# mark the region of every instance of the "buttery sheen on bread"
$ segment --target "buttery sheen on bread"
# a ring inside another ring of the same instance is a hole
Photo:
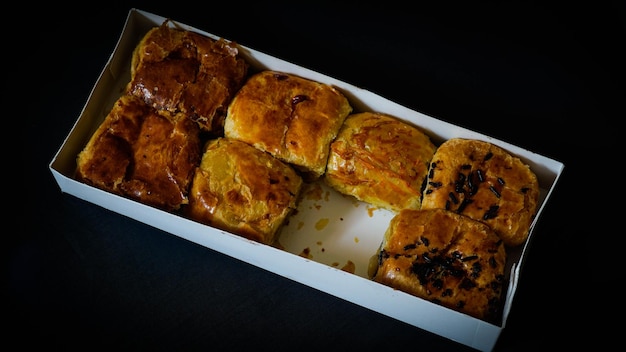
[[[201,162],[195,174],[189,196],[190,200],[187,209],[188,216],[192,219],[239,235],[255,241],[270,245],[274,243],[276,234],[287,218],[296,207],[303,180],[292,167],[267,153],[241,141],[225,137],[209,140],[203,153]]]
[[[224,136],[244,141],[295,167],[309,181],[317,179],[325,172],[330,143],[334,140],[345,119],[353,109],[343,94],[332,86],[286,73],[266,70],[258,73],[249,78],[235,96],[228,108],[224,129]]]
[[[131,80],[128,85],[127,92],[142,99],[148,104],[163,112],[175,113],[183,113],[198,124],[202,130],[217,135],[223,134],[223,125],[227,107],[236,91],[240,88],[246,76],[249,65],[239,54],[237,47],[234,43],[221,39],[215,40],[197,33],[170,27],[166,20],[161,26],[151,29],[140,41],[132,54],[131,69]]]
[[[140,99],[131,95],[124,95],[117,100],[109,113],[77,157],[76,179],[99,188],[166,210],[176,210],[188,202],[188,191],[195,168],[199,162],[202,144],[199,136],[200,130],[197,124],[182,114],[164,116]]]
[[[391,220],[376,258],[371,275],[374,281],[486,321],[497,323],[501,314],[502,296],[506,282],[504,274],[507,255],[502,240],[488,225],[465,216],[443,209],[429,209],[425,210],[405,209],[397,213]]]
[[[221,39],[217,40],[189,31],[170,27],[167,19],[163,24],[148,31],[136,46],[131,57],[130,80],[103,122],[77,157],[76,179],[92,185],[169,211],[179,210],[181,206],[188,203],[188,193],[193,174],[200,161],[203,134],[223,135],[223,122],[227,107],[247,75],[248,63],[240,57],[236,45]]]
[[[439,146],[432,160],[422,202],[421,209],[441,208],[450,210],[482,222],[493,228],[507,246],[516,246],[522,244],[528,237],[531,223],[535,216],[539,199],[539,186],[537,178],[528,165],[502,148],[488,142],[471,139],[454,138],[446,141]]]
[[[429,136],[415,126],[388,115],[371,112],[362,112],[349,115],[344,122],[335,140],[331,143],[330,153],[324,178],[329,185],[341,193],[353,196],[359,200],[396,212],[405,208],[419,209],[422,193],[423,182],[427,174],[430,161],[436,149]]]

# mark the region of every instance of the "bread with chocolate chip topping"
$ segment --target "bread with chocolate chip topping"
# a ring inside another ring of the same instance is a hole
[[[507,246],[513,247],[524,243],[528,237],[531,224],[536,214],[539,200],[539,186],[537,177],[527,164],[504,149],[492,143],[474,139],[454,138],[446,141],[439,146],[432,159],[421,205],[421,209],[443,208],[469,217],[489,225],[502,239]]]
[[[497,323],[501,315],[502,297],[506,281],[504,275],[507,254],[502,241],[488,225],[445,209],[429,209],[423,210],[403,209],[393,217],[385,233],[377,258],[377,265],[371,275],[374,281],[489,322]]]

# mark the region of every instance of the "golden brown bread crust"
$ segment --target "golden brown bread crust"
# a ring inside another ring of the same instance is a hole
[[[133,52],[131,66],[131,80],[127,87],[127,92],[143,99],[148,104],[159,110],[167,111],[173,114],[181,112],[198,123],[202,129],[215,135],[221,135],[227,107],[235,93],[241,86],[247,74],[248,64],[239,54],[236,45],[221,39],[215,40],[193,32],[171,28],[166,20],[161,26],[153,28],[142,39]]]
[[[338,191],[374,205],[396,212],[404,208],[419,209],[423,182],[427,174],[430,161],[435,151],[436,147],[425,133],[416,127],[391,116],[370,112],[351,114],[346,119],[337,137],[331,144],[330,153],[324,178],[329,185]]]
[[[238,140],[226,138],[218,138],[208,142],[192,184],[188,209],[188,216],[195,220],[242,236],[252,240],[266,244],[273,244],[277,233],[290,213],[295,209],[300,191],[303,183],[301,177],[288,165],[266,153]]]
[[[181,115],[173,115],[174,120],[159,115],[157,111],[135,96],[125,95],[118,99],[109,113],[77,157],[76,178],[81,181],[106,190],[167,210],[175,210],[188,201],[187,196],[194,170],[200,160],[201,144],[197,124]]]
[[[333,87],[290,74],[272,71],[263,71],[250,77],[234,98],[229,107],[224,128],[224,136],[244,141],[271,154],[275,157],[294,166],[308,180],[317,179],[324,173],[329,152],[329,145],[335,138],[342,124],[352,109],[346,97]]]
[[[528,165],[498,146],[487,142],[469,139],[453,138],[441,144],[433,157],[427,183],[422,200],[422,209],[437,208],[448,209],[486,223],[494,229],[508,247],[523,244],[529,234],[530,225],[536,214],[539,198],[539,187],[537,178]]]
[[[504,273],[506,261],[505,248],[501,240],[490,227],[485,224],[443,209],[418,210],[405,209],[394,215],[385,234],[378,257],[378,265],[372,279],[380,283],[489,322],[497,323],[501,315],[501,302],[505,281]]]

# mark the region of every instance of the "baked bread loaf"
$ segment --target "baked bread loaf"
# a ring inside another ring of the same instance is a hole
[[[528,165],[500,147],[488,142],[470,139],[454,138],[441,143],[433,157],[421,205],[421,209],[440,208],[447,209],[485,223],[494,229],[507,246],[513,247],[524,243],[529,234],[530,226],[536,214],[539,198],[539,187],[537,178]]]
[[[127,93],[141,98],[148,104],[159,110],[174,114],[183,113],[199,124],[202,130],[218,135],[223,134],[223,125],[227,107],[235,93],[241,86],[247,74],[248,63],[240,56],[236,44],[221,39],[215,40],[193,32],[169,27],[169,21],[165,21],[161,26],[151,29],[140,41],[133,52],[131,64],[131,79],[127,87]]]
[[[131,95],[124,95],[117,100],[109,113],[77,157],[76,179],[99,188],[169,211],[176,210],[188,202],[188,191],[194,171],[200,160],[202,146],[199,135],[200,130],[197,124],[181,114],[176,114],[166,117],[159,114],[157,110],[145,104],[143,100]]]
[[[145,34],[132,53],[130,72],[131,78],[122,95],[77,158],[76,179],[92,185],[170,211],[177,210],[188,201],[188,192],[194,172],[200,161],[202,144],[201,135],[202,131],[218,135],[223,134],[223,123],[227,107],[235,93],[241,86],[247,74],[248,63],[239,56],[236,45],[222,40],[214,40],[196,33],[169,27],[169,20]]]
[[[273,71],[262,71],[249,78],[233,99],[228,109],[224,129],[224,136],[246,142],[293,166],[302,174],[306,181],[316,180],[325,172],[330,143],[334,140],[342,124],[352,109],[346,97],[334,87],[290,74]]]
[[[331,143],[330,152],[324,177],[326,183],[341,193],[352,196],[370,204],[396,212],[405,208],[420,209],[423,181],[427,175],[429,164],[436,148],[427,135],[421,130],[414,126],[388,115],[370,112],[362,112],[349,115],[344,122],[336,139]]]
[[[290,214],[296,207],[303,181],[291,166],[244,142],[224,137],[208,141],[201,162],[195,174],[191,188],[189,205],[186,209],[190,218],[202,223],[207,224],[264,244],[273,244],[278,231]]]
[[[502,241],[490,227],[483,223],[444,209],[431,209],[425,210],[403,209],[392,218],[386,231],[372,275],[372,280],[413,295],[492,323],[497,323],[501,315],[502,297],[505,280],[506,251]]]

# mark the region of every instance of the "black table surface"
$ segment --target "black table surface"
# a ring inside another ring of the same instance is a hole
[[[104,347],[142,350],[268,348],[275,350],[310,349],[354,350],[417,349],[427,351],[462,351],[470,348],[280,276],[62,193],[47,167],[81,111],[96,80],[115,45],[129,10],[134,7],[173,19],[374,92],[410,108],[517,145],[565,163],[565,170],[538,223],[508,321],[495,347],[495,351],[521,351],[553,345],[565,347],[590,342],[602,345],[613,334],[605,317],[621,305],[616,284],[624,278],[620,263],[620,207],[612,205],[622,199],[618,124],[625,115],[626,7],[623,1],[575,2],[562,7],[542,2],[506,1],[468,2],[461,6],[444,3],[409,6],[387,1],[378,4],[305,2],[205,4],[201,6],[181,1],[161,5],[129,1],[123,6],[106,3],[86,5],[37,5],[10,13],[19,24],[4,25],[5,89],[5,122],[12,125],[5,141],[7,195],[16,194],[17,205],[7,201],[10,213],[5,235],[9,239],[5,254],[5,340],[25,347],[43,344],[58,348]]]

